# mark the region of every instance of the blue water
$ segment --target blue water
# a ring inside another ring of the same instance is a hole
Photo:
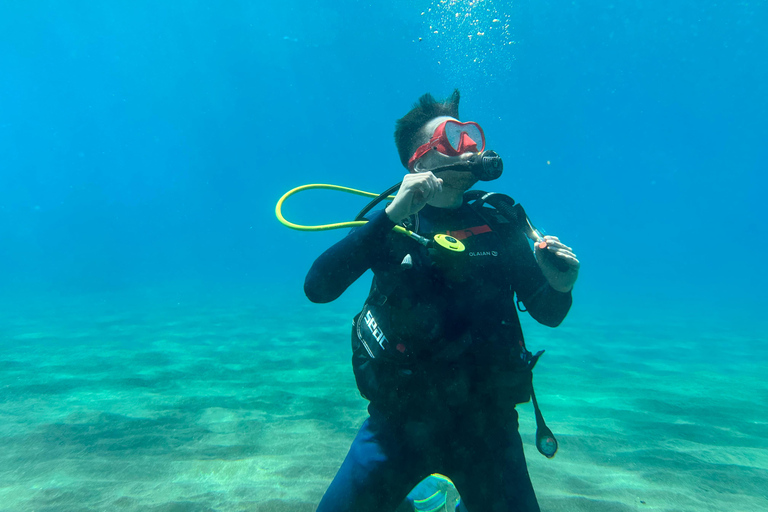
[[[308,309],[300,287],[311,261],[344,232],[298,233],[275,221],[274,204],[287,189],[310,182],[332,183],[382,192],[404,175],[392,139],[394,123],[426,91],[440,98],[461,89],[461,118],[482,124],[490,147],[504,157],[505,176],[483,187],[509,194],[524,205],[535,224],[572,246],[583,264],[574,295],[573,321],[615,331],[647,329],[647,339],[691,335],[684,346],[715,380],[726,383],[739,374],[738,361],[764,361],[767,275],[762,262],[768,248],[765,201],[768,129],[767,2],[659,1],[647,2],[431,0],[374,2],[289,0],[278,2],[41,2],[8,1],[0,3],[0,290],[7,321],[0,331],[0,343],[10,350],[21,340],[36,340],[41,351],[78,342],[77,329],[93,344],[105,333],[110,342],[146,350],[151,340],[117,334],[144,332],[161,319],[150,314],[188,305],[198,312],[211,305],[249,308],[250,321],[266,320],[275,336],[300,310],[352,316],[368,284],[358,282],[335,309]],[[309,192],[291,199],[284,213],[299,224],[350,220],[366,201],[333,192]],[[88,328],[89,310],[108,323],[127,321],[125,331]],[[718,351],[727,351],[731,339],[739,352],[718,370]],[[654,358],[676,366],[661,345]],[[699,335],[714,331],[719,348]],[[342,324],[340,346],[346,346],[346,324]],[[757,410],[768,416],[764,399]]]

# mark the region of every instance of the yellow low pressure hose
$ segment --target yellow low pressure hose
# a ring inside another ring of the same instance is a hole
[[[368,221],[353,221],[338,223],[311,226],[295,224],[285,219],[281,212],[282,206],[285,200],[292,195],[305,190],[316,189],[321,189],[336,190],[362,196],[376,198],[378,194],[341,186],[328,184],[308,184],[293,189],[284,194],[277,203],[276,208],[276,215],[279,221],[284,225],[295,230],[310,231],[319,231],[335,229],[356,227],[364,224]],[[388,199],[394,199],[394,196],[389,196]],[[405,232],[408,231],[403,228],[400,228]]]
[[[320,231],[344,228],[350,228],[363,225],[368,221],[352,221],[337,223],[317,225],[302,225],[293,223],[287,220],[282,214],[282,207],[285,200],[292,195],[302,191],[313,189],[323,189],[340,191],[362,196],[376,198],[380,194],[373,193],[336,185],[326,184],[309,184],[294,188],[286,193],[278,200],[275,211],[278,220],[284,225],[292,229],[304,231]],[[460,241],[444,235],[437,235],[436,240],[442,246],[453,251],[462,251],[464,248]],[[427,239],[401,226],[397,225],[392,229],[401,234],[408,236],[413,239],[426,246],[429,242]],[[394,196],[390,196],[386,199],[394,199]]]

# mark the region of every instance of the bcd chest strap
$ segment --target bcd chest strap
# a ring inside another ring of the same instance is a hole
[[[485,224],[486,225],[476,226],[460,230],[454,231],[449,230],[446,234],[455,238],[459,240],[464,240],[472,236],[479,235],[493,231],[489,225]]]

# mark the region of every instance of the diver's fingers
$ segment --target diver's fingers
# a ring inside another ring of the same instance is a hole
[[[572,249],[568,247],[564,246],[556,247],[558,246],[552,246],[548,245],[547,250],[553,253],[557,254],[561,254],[561,253],[570,255],[575,257],[576,256]]]
[[[436,194],[442,189],[442,180],[440,180],[430,172],[421,174],[417,175],[416,174],[414,188],[418,193],[422,201],[427,202],[433,199]]]
[[[552,254],[559,257],[568,257],[577,258],[576,254],[569,248],[557,248],[549,246],[548,245],[547,250]]]
[[[559,259],[563,261],[567,264],[573,269],[578,270],[580,267],[580,262],[573,253],[564,251],[558,251],[554,253]]]
[[[428,181],[430,189],[430,193],[429,200],[431,200],[437,194],[442,191],[442,179],[438,178],[431,173],[430,174]]]
[[[546,243],[548,248],[552,251],[552,248],[561,249],[566,249],[572,252],[572,248],[567,246],[561,242],[557,237],[547,235],[543,238]]]
[[[427,192],[424,184],[425,178],[424,176],[410,174],[412,175],[406,175],[400,188],[399,194],[410,195],[421,197]]]

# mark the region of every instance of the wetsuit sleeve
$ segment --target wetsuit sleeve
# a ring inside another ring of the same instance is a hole
[[[541,324],[553,327],[558,326],[565,318],[572,304],[572,295],[570,291],[565,293],[556,290],[550,286],[537,263],[533,253],[524,234],[518,232],[509,234],[508,239],[513,256],[512,275],[512,283],[514,291],[532,317]]]
[[[309,300],[316,303],[326,303],[335,300],[355,281],[367,270],[375,266],[386,258],[387,251],[383,249],[387,238],[395,224],[382,210],[371,215],[368,223],[353,230],[343,239],[331,247],[316,259],[306,277],[304,287],[305,293]]]

